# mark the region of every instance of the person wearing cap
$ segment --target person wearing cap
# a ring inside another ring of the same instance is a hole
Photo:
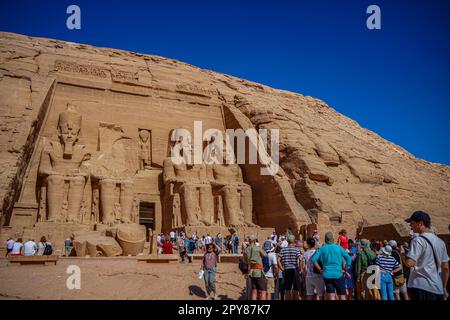
[[[276,242],[272,240],[264,242],[263,250],[267,253],[267,258],[262,258],[267,260],[270,269],[266,272],[264,274],[267,280],[266,300],[273,300],[272,296],[274,295],[275,291],[275,284],[278,276],[278,272],[277,257],[275,252]]]
[[[213,242],[207,245],[207,252],[204,254],[202,262],[202,269],[204,272],[204,279],[206,291],[210,297],[212,301],[216,299],[216,284],[215,286],[216,278],[217,266],[221,250],[222,249]]]
[[[410,218],[405,220],[410,226],[412,231],[418,235],[411,240],[410,248],[406,256],[405,265],[411,268],[410,276],[407,285],[410,290],[412,300],[440,300],[447,299],[448,295],[446,288],[449,275],[449,267],[447,250],[444,242],[434,234],[430,232],[431,222],[430,216],[425,212],[421,211],[417,211],[412,214]]]
[[[392,249],[392,257],[399,263],[401,268],[400,271],[394,273],[394,293],[396,300],[401,300],[400,292],[402,295],[404,300],[409,300],[406,283],[406,274],[404,268],[404,257],[402,253],[401,253],[395,240],[391,240],[387,243]]]
[[[335,300],[336,292],[339,297],[339,300],[346,300],[346,295],[345,280],[343,272],[347,271],[348,266],[350,266],[352,261],[348,253],[339,245],[335,243],[332,232],[327,232],[325,235],[325,244],[312,256],[311,261],[322,274],[324,281],[328,300]],[[318,264],[319,260],[322,264],[322,267]]]
[[[248,265],[248,276],[250,280],[252,290],[251,293],[251,299],[254,300],[260,299],[261,300],[265,300],[267,288],[267,281],[263,271],[263,267],[262,258],[267,257],[267,253],[263,249],[261,246],[256,246],[256,238],[253,234],[249,238],[249,246],[245,249],[244,254],[244,260]]]
[[[266,240],[264,241],[263,246],[264,249],[268,247],[270,247],[268,246],[272,243],[271,236],[268,236]]]
[[[301,264],[301,254],[299,250],[296,246],[295,239],[295,235],[288,235],[288,246],[281,249],[278,259],[278,263],[283,274],[284,287],[285,291],[285,299],[288,300],[300,299],[299,292],[301,288],[299,281],[298,282],[300,272]]]
[[[399,262],[392,256],[392,246],[387,245],[380,249],[380,254],[376,258],[375,263],[380,269],[380,286],[381,296],[382,300],[395,300],[393,289],[394,289],[393,278],[393,273],[401,270],[401,266]]]

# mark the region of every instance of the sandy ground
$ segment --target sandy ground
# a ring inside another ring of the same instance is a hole
[[[33,265],[11,266],[6,259],[0,259],[0,299],[158,299],[172,299],[191,300],[206,299],[204,281],[197,278],[197,273],[200,268],[200,261],[195,261],[191,264],[157,264],[139,263],[134,259],[125,257],[112,259],[108,258],[103,260],[84,258],[61,258],[55,266]],[[244,279],[235,263],[219,263],[216,281],[218,299],[242,299],[245,285]],[[80,267],[81,275],[81,289],[68,290],[66,282],[70,275],[66,272],[69,265],[76,265]]]

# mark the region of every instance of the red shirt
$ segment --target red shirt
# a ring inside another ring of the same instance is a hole
[[[170,242],[164,242],[163,245],[163,254],[173,254],[173,250],[172,243]]]
[[[344,249],[348,249],[348,237],[343,235],[340,235],[339,238],[340,242],[340,246]]]

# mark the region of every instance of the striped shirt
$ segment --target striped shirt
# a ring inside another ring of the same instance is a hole
[[[289,247],[282,248],[280,252],[281,262],[285,270],[288,269],[294,269],[298,268],[297,258],[302,256],[300,252],[296,247],[292,247],[288,246]]]
[[[392,256],[378,255],[376,258],[375,263],[378,267],[379,266],[382,271],[392,272],[395,269],[400,266],[399,262],[393,257]]]

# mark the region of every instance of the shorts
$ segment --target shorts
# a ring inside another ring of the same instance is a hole
[[[328,279],[324,279],[325,286],[326,288],[326,292],[329,294],[336,293],[336,291],[338,295],[346,295],[345,279],[343,275],[341,278],[336,278],[338,279],[332,278]]]
[[[301,288],[301,284],[300,273],[295,269],[285,269],[283,273],[284,285],[285,290],[290,291],[290,290],[299,291]]]
[[[253,290],[255,289],[259,291],[267,291],[267,279],[263,276],[259,277],[250,277],[251,283],[251,287]]]
[[[318,276],[314,277],[307,277],[306,280],[306,295],[311,296],[316,294],[320,296],[324,295],[325,290],[325,286],[323,278],[321,276]]]
[[[12,251],[12,249],[7,249],[7,254],[11,253]]]
[[[394,285],[394,292],[397,293],[407,293],[407,289],[406,280],[403,285],[399,287],[395,287]]]
[[[433,293],[422,289],[414,288],[409,288],[410,290],[411,295],[410,296],[411,300],[436,300],[440,301],[444,300],[444,296],[439,294]]]
[[[271,278],[267,278],[267,292],[270,293],[270,294],[275,292],[275,280],[272,276]]]

